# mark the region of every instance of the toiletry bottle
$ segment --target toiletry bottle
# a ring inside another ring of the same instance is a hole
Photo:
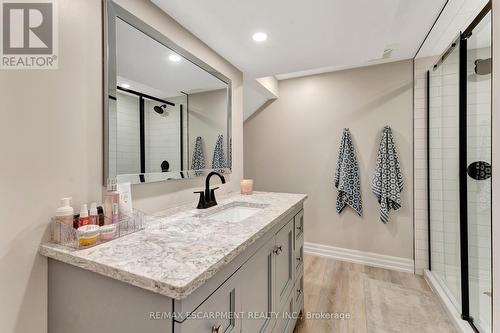
[[[71,198],[67,197],[69,198],[62,198],[61,201],[61,205],[56,211],[56,220],[60,223],[62,223],[68,226],[73,226],[73,218],[74,210],[71,206]]]
[[[117,191],[117,186],[116,179],[108,179],[108,182],[107,191],[104,195],[104,206],[105,224],[107,224],[111,223],[112,217],[113,204],[118,204],[119,202],[119,194]]]
[[[114,224],[118,222],[118,210],[119,212],[118,206],[119,208],[118,203],[114,203],[112,206],[112,223]]]
[[[90,224],[90,220],[87,204],[83,204],[81,207],[79,221],[78,225],[79,227],[84,226]]]
[[[102,206],[98,206],[97,208],[98,214],[98,224],[99,226],[103,226],[105,224],[104,221],[105,221],[104,214],[104,210]]]
[[[98,225],[98,215],[97,206],[95,202],[90,204],[90,224]]]
[[[131,183],[129,182],[123,182],[125,183],[121,183],[117,184],[117,191],[119,194],[119,215],[120,219],[132,217],[133,213],[132,202],[131,187]]]
[[[73,227],[74,229],[78,229],[79,225],[79,220],[80,214],[78,213],[76,214],[74,214],[73,219]]]

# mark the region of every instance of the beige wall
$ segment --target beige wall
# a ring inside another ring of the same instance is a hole
[[[45,259],[36,253],[49,220],[62,196],[72,196],[76,206],[84,202],[98,200],[102,190],[102,133],[101,0],[58,0],[59,40],[59,70],[0,71],[0,150],[1,158],[0,169],[3,179],[0,189],[0,218],[2,229],[0,236],[0,313],[1,333],[42,333],[47,331],[47,267]],[[233,181],[224,189],[237,188],[242,172],[242,102],[241,73],[149,2],[129,0],[119,2],[177,43],[233,80],[233,142],[234,146],[233,159],[234,166]],[[152,211],[180,202],[197,201],[192,192],[193,187],[201,186],[201,180],[191,180],[135,186],[133,190],[137,207],[147,211]]]
[[[257,189],[261,190],[308,193],[309,197],[305,204],[306,216],[306,241],[326,245],[413,259],[413,225],[412,221],[413,183],[412,146],[413,142],[412,61],[404,61],[392,63],[280,81],[280,98],[263,110],[249,118],[244,125],[245,177],[254,178]],[[379,223],[378,203],[371,191],[371,182],[383,125],[392,127],[398,149],[405,181],[405,187],[402,198],[404,206],[396,212],[391,211],[389,225]],[[336,189],[332,186],[339,144],[344,126],[350,128],[358,155],[360,169],[364,214],[361,219],[348,207],[339,215],[335,212]]]

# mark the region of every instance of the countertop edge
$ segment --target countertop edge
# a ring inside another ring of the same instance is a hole
[[[39,249],[39,254],[48,258],[62,262],[79,268],[88,271],[110,278],[117,281],[125,283],[175,299],[181,299],[173,296],[176,295],[176,291],[172,292],[171,290],[176,290],[176,288],[170,285],[162,283],[158,281],[141,276],[135,274],[127,271],[114,268],[97,263],[90,260],[73,256],[70,259],[69,254],[61,253],[44,244],[42,244]],[[179,293],[183,292],[181,289]]]

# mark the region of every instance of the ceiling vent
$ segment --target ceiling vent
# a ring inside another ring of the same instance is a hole
[[[388,48],[384,50],[381,59],[386,59],[390,58],[391,54],[392,54],[393,50],[392,48]]]

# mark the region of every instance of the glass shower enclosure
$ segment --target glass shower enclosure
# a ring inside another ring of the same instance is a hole
[[[461,33],[427,74],[428,128],[428,175],[430,270],[464,320],[469,321],[475,330],[481,332],[491,332],[491,285],[491,89],[491,9],[488,5],[465,31]]]

